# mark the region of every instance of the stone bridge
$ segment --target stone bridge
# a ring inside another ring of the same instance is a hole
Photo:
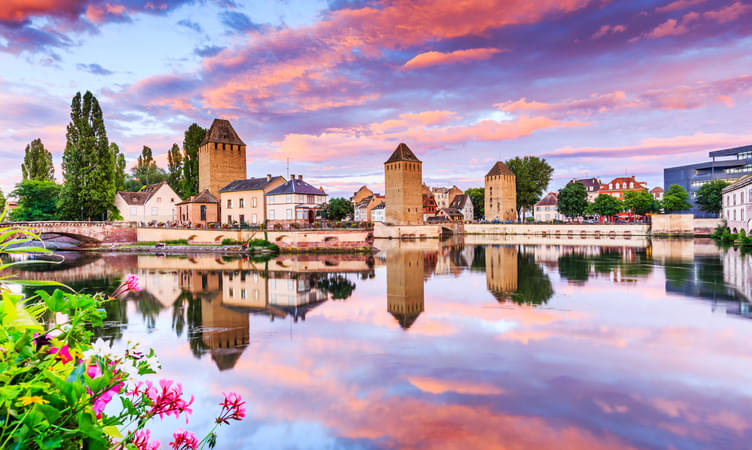
[[[53,221],[39,221],[37,222],[16,222],[0,224],[0,226],[7,227],[13,226],[27,228],[38,234],[44,240],[49,240],[59,236],[66,236],[78,240],[82,245],[92,244],[131,243],[137,241],[137,227],[135,222],[113,222]]]

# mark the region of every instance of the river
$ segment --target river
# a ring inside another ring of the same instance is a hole
[[[139,275],[143,291],[108,305],[107,325],[95,331],[120,349],[132,340],[154,347],[163,365],[161,377],[178,379],[196,399],[189,424],[169,418],[151,430],[165,448],[175,427],[185,427],[202,436],[211,426],[223,391],[237,391],[249,402],[246,421],[220,429],[218,448],[492,448],[505,447],[592,448],[747,448],[752,439],[752,314],[750,308],[752,260],[737,250],[721,250],[710,240],[600,242],[591,246],[565,240],[512,241],[498,238],[493,242],[377,241],[377,255],[282,256],[265,261],[202,254],[182,256],[65,253],[64,264],[45,266],[30,265],[15,273],[22,278],[59,280],[78,290],[111,292],[129,272]]]

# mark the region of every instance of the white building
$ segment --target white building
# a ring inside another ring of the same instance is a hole
[[[471,200],[469,196],[465,194],[460,194],[454,196],[449,208],[458,210],[464,217],[464,221],[474,221],[474,207]]]
[[[743,228],[748,235],[752,229],[752,175],[748,175],[722,190],[722,217],[726,219],[727,226],[734,234]]]
[[[385,202],[383,202],[373,208],[371,212],[371,216],[372,222],[384,222],[385,220]]]
[[[534,217],[536,222],[548,222],[556,220],[563,221],[567,219],[557,211],[558,199],[558,193],[554,192],[550,192],[534,205]]]
[[[323,190],[315,187],[303,181],[302,175],[297,176],[290,174],[291,179],[283,184],[265,194],[267,209],[267,220],[273,223],[312,223],[315,219],[317,213],[326,202],[327,195]]]
[[[180,202],[180,198],[166,182],[156,184],[148,185],[138,192],[127,192],[121,191],[117,192],[115,199],[115,205],[118,209],[124,221],[131,221],[148,223],[153,222],[168,222],[177,220],[177,209],[176,204]]]

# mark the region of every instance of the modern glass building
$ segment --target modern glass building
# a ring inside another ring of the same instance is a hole
[[[712,160],[700,163],[664,169],[664,189],[668,190],[669,185],[676,184],[683,186],[689,194],[693,205],[697,190],[704,184],[710,181],[720,179],[732,183],[747,174],[752,173],[752,145],[713,151],[708,154]],[[715,216],[701,211],[694,205],[687,213],[692,213],[697,217],[713,217]]]

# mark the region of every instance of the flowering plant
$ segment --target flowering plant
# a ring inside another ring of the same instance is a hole
[[[13,294],[5,284],[14,281],[4,276],[0,281],[0,448],[24,449],[81,448],[107,448],[153,450],[160,447],[160,443],[152,440],[147,426],[153,421],[171,415],[188,418],[194,398],[186,399],[181,384],[170,380],[160,380],[157,385],[143,377],[155,373],[161,367],[152,349],[142,351],[137,344],[129,344],[124,352],[117,353],[101,339],[93,342],[93,328],[102,326],[107,312],[101,307],[107,302],[120,301],[119,297],[140,289],[137,276],[130,274],[112,295],[89,295],[67,292],[57,288],[52,294],[41,290],[29,297]],[[206,445],[213,447],[216,442],[216,430],[219,425],[242,419],[245,414],[244,403],[237,394],[230,394],[220,404],[222,408],[211,431],[200,441],[189,431],[177,430],[170,445],[175,449],[194,449]],[[106,408],[118,396],[121,404],[118,408]],[[0,243],[0,253],[7,247]],[[44,284],[64,286],[58,283],[50,282]],[[0,266],[0,270],[8,267],[11,263]]]

